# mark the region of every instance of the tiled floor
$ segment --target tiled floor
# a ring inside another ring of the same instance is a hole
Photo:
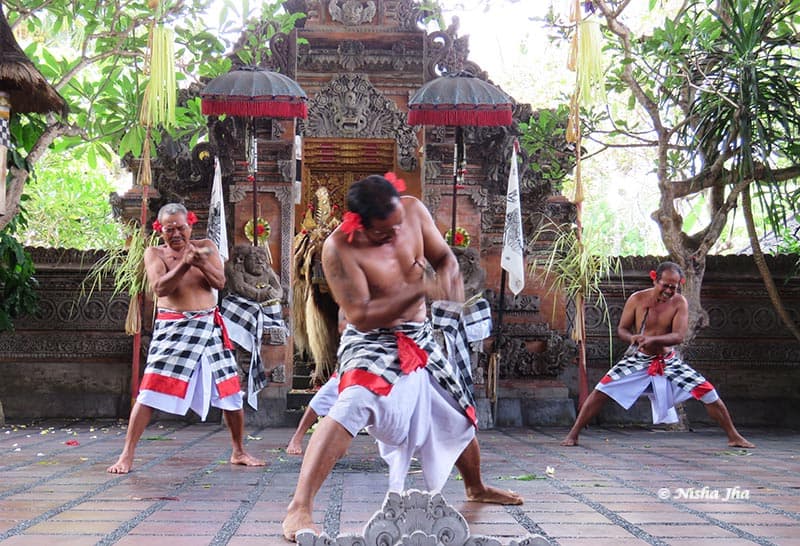
[[[466,518],[472,534],[496,537],[503,545],[531,534],[540,534],[559,545],[615,546],[681,544],[727,546],[750,544],[800,545],[800,432],[780,430],[745,430],[745,435],[759,447],[751,451],[728,448],[721,430],[713,428],[692,432],[669,432],[640,428],[593,428],[581,435],[582,446],[568,449],[557,445],[566,429],[504,429],[479,432],[484,480],[524,494],[524,506],[506,507],[466,502],[462,483],[454,474],[443,492],[447,500]],[[118,476],[105,473],[106,466],[115,460],[125,438],[124,424],[80,421],[8,425],[0,430],[0,543],[11,545],[228,545],[235,546],[284,544],[279,527],[294,488],[301,459],[282,450],[292,431],[285,429],[249,430],[248,450],[267,459],[266,468],[233,467],[227,463],[230,448],[227,430],[217,425],[164,422],[152,423],[142,438],[132,474]],[[318,494],[314,518],[330,536],[360,532],[367,519],[380,507],[388,478],[371,438],[361,434]],[[408,487],[422,488],[419,473],[412,469]]]

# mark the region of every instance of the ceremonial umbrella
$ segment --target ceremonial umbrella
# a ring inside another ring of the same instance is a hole
[[[463,126],[507,126],[512,124],[512,99],[497,87],[464,71],[457,73],[443,75],[423,85],[409,101],[408,124],[413,125],[455,126],[455,136],[456,140],[454,158],[452,214],[449,244],[453,245],[455,241],[457,209],[457,191],[463,180],[465,161],[465,149],[463,133]],[[490,397],[495,405],[493,413],[497,414],[497,390],[498,372],[497,355],[495,352],[490,360]],[[495,346],[502,335],[502,316],[504,304],[505,268],[501,273],[501,288]]]
[[[207,115],[228,115],[247,118],[247,159],[249,171],[249,179],[253,185],[253,245],[258,247],[258,215],[256,175],[257,169],[257,153],[255,127],[255,118],[272,118],[276,119],[307,118],[306,94],[296,81],[282,74],[258,67],[246,66],[231,71],[210,81],[201,94],[202,104],[202,114]]]
[[[454,244],[456,230],[457,190],[463,180],[465,161],[465,150],[463,132],[463,126],[507,126],[512,124],[512,99],[497,87],[466,72],[462,72],[444,75],[424,84],[409,101],[408,125],[455,126],[456,142],[454,160],[452,218],[449,244]]]

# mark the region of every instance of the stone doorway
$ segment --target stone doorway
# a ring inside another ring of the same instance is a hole
[[[322,187],[327,189],[331,205],[336,207],[336,215],[339,219],[345,209],[346,193],[352,183],[372,174],[383,174],[397,169],[397,143],[393,139],[305,138],[303,142],[302,183],[301,198],[295,213],[295,232],[299,232],[304,218],[310,206],[314,206],[316,191]],[[287,410],[299,409],[306,404],[313,394],[310,390],[314,382],[313,373],[317,364],[309,353],[295,350],[291,389],[287,403]],[[328,293],[320,267],[315,267],[313,288],[315,305],[327,324],[331,337],[331,346],[338,346],[338,334],[336,329],[338,308]],[[322,374],[324,379],[332,369]]]
[[[295,215],[296,221],[295,229],[298,230],[307,206],[313,203],[313,198],[318,188],[326,186],[332,204],[336,205],[340,211],[344,210],[346,193],[352,183],[371,174],[381,174],[396,170],[396,141],[387,139],[351,139],[307,138],[303,142],[302,183],[301,200]]]

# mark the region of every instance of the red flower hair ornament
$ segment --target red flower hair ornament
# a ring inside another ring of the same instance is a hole
[[[355,232],[364,229],[361,216],[357,213],[349,211],[343,215],[343,219],[340,228],[344,233],[348,235],[347,241],[351,244]],[[387,172],[384,176],[385,179],[390,182],[395,189],[400,193],[406,191],[406,185],[404,180],[400,178],[393,172]]]
[[[187,224],[191,226],[198,222],[198,218],[194,212],[189,211],[186,216]],[[163,230],[163,226],[157,218],[152,224],[152,228],[154,232],[161,233]]]
[[[649,273],[650,278],[654,281],[658,280],[657,279],[657,273],[655,270],[651,270]],[[685,277],[680,278],[680,285],[684,285],[686,281]]]
[[[388,172],[384,174],[384,178],[392,184],[399,193],[406,191],[406,184],[404,180],[400,178],[393,172]]]
[[[358,213],[347,211],[343,216],[343,220],[340,226],[340,228],[344,233],[348,235],[347,239],[348,243],[352,242],[355,232],[365,229],[364,228],[361,217]]]

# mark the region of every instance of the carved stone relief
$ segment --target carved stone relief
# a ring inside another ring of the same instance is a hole
[[[467,299],[478,293],[482,293],[485,289],[486,271],[481,265],[479,252],[474,248],[470,247],[465,248],[459,247],[451,247],[459,263],[459,267],[462,274],[464,287],[464,292]]]
[[[398,147],[398,163],[404,171],[414,171],[417,167],[416,149],[419,145],[415,131],[405,123],[405,113],[401,112],[394,103],[377,90],[364,75],[352,74],[342,74],[337,76],[326,86],[321,89],[308,104],[308,119],[300,124],[302,134],[307,137],[360,138],[384,138],[396,140]]]
[[[374,0],[330,0],[328,4],[328,9],[331,19],[334,21],[340,22],[347,26],[355,26],[370,23],[374,20],[376,13],[376,4]]]
[[[560,374],[572,363],[577,356],[577,346],[575,342],[556,331],[549,329],[546,325],[527,322],[504,324],[502,334],[499,339],[495,341],[492,351],[499,354],[499,374],[502,379],[518,378],[523,379],[548,378],[556,377]],[[528,349],[528,342],[545,342],[545,349],[541,352],[533,352]],[[481,366],[488,369],[488,355],[481,354]]]
[[[361,535],[351,534],[328,537],[325,533],[317,535],[309,531],[297,533],[297,543],[301,546],[319,546],[335,544],[339,546],[396,545],[434,546],[442,544],[467,546],[468,545],[501,546],[501,542],[494,538],[471,534],[466,519],[438,493],[432,493],[412,489],[402,493],[389,492],[380,510],[375,513],[366,524]],[[509,546],[546,546],[550,542],[540,535],[531,535],[527,537],[509,541]]]

